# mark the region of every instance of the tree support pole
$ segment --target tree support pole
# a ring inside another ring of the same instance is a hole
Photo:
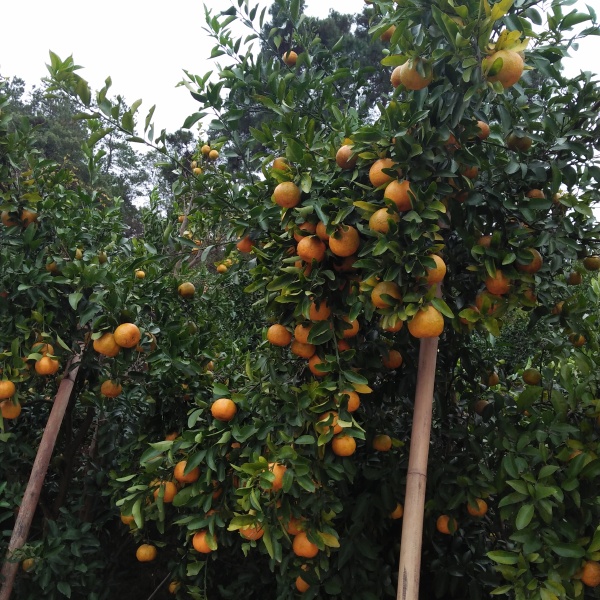
[[[11,555],[25,544],[40,496],[50,460],[71,395],[79,369],[81,353],[69,360],[65,369],[65,375],[61,382],[57,393],[40,443],[27,486],[21,504],[9,544],[6,558],[0,576],[0,600],[9,600],[12,592],[19,566],[19,562],[11,561]],[[70,371],[72,363],[77,365]]]
[[[418,600],[425,498],[434,388],[438,345],[439,337],[421,339],[413,421],[406,488],[401,543],[397,600]]]

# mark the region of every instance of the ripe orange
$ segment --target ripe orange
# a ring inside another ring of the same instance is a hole
[[[120,395],[122,391],[122,385],[118,383],[111,380],[107,380],[102,383],[100,390],[101,394],[105,396],[110,398],[114,398]]]
[[[315,426],[316,431],[321,434],[325,433],[329,433],[331,429],[333,429],[333,433],[337,435],[343,431],[343,428],[338,423],[338,413],[335,411],[327,411],[321,415]]]
[[[393,180],[385,189],[384,194],[384,199],[389,199],[395,204],[398,211],[403,212],[408,211],[412,209],[410,182],[406,180],[401,181],[397,180]]]
[[[280,347],[284,347],[290,344],[292,339],[292,335],[283,325],[279,324],[275,324],[270,326],[267,332],[267,340],[272,344]]]
[[[51,358],[47,356],[43,356],[42,358],[35,362],[35,367],[36,373],[43,376],[55,374],[58,370],[60,366],[59,361]]]
[[[228,270],[228,268],[226,264],[222,263],[217,266],[216,269],[217,272],[222,274],[227,272]]]
[[[211,413],[214,418],[220,421],[228,422],[232,420],[235,416],[237,412],[237,407],[235,403],[230,399],[226,398],[219,398],[212,404],[211,409]]]
[[[208,156],[208,153],[209,155],[211,149],[209,145],[208,144],[204,144],[201,148],[201,152],[203,155],[204,156]]]
[[[282,59],[283,61],[286,65],[291,67],[296,65],[297,60],[298,56],[296,52],[292,50],[289,50],[289,51],[283,54]]]
[[[480,498],[475,499],[476,507],[469,502],[467,504],[467,510],[470,515],[476,517],[482,517],[486,514],[488,510],[488,506],[485,500]]]
[[[475,305],[478,311],[485,315],[492,315],[496,313],[504,299],[500,296],[495,295],[488,292],[480,292],[475,299]],[[484,304],[488,305],[484,312]]]
[[[341,392],[341,396],[348,396],[347,411],[350,412],[355,412],[360,406],[360,397],[358,393],[352,390],[346,390]]]
[[[294,207],[300,203],[301,195],[301,190],[295,183],[287,181],[289,182],[283,182],[277,185],[272,196],[274,202],[284,208],[290,208]]]
[[[390,226],[390,222],[399,223],[400,217],[396,212],[392,212],[387,208],[381,208],[374,212],[369,219],[369,227],[372,231],[385,234],[389,233]]]
[[[596,271],[600,270],[600,256],[588,256],[583,259],[583,265],[586,270],[591,271]]]
[[[377,434],[374,438],[372,444],[373,448],[378,451],[384,452],[388,452],[392,446],[392,441],[390,436],[386,434]]]
[[[543,191],[539,189],[535,188],[537,189],[532,189],[526,193],[526,197],[532,199],[545,199],[545,195]]]
[[[19,402],[15,403],[11,400],[7,399],[0,402],[0,413],[4,419],[15,419],[20,415],[21,411],[21,406]]]
[[[329,243],[329,236],[326,232],[326,226],[323,222],[319,222],[316,227],[316,234],[323,242],[328,243]]]
[[[377,188],[384,184],[388,183],[394,179],[394,177],[382,171],[385,169],[393,169],[396,163],[390,158],[382,158],[374,162],[369,171],[369,179],[373,187]],[[401,174],[400,168],[396,170]]]
[[[306,344],[294,340],[291,344],[290,350],[293,354],[302,358],[309,359],[315,354],[316,350],[315,345],[306,343]]]
[[[2,211],[1,215],[1,219],[3,226],[10,227],[18,225],[18,216],[14,213],[10,213],[7,211]]]
[[[519,81],[524,69],[524,60],[517,52],[510,50],[499,50],[490,56],[485,58],[482,63],[483,72],[489,82],[494,82],[499,81],[505,89],[512,86]],[[497,72],[491,75],[489,74],[496,61],[500,61],[501,65]]]
[[[326,376],[328,372],[322,370],[318,367],[327,363],[322,359],[316,353],[309,358],[308,364],[310,372],[316,377],[322,377]]]
[[[277,170],[284,171],[288,171],[290,168],[288,161],[285,158],[281,157],[277,157],[273,160],[272,167],[272,168]]]
[[[196,532],[192,538],[192,544],[194,549],[198,552],[204,554],[210,554],[213,550],[209,545],[206,537],[210,537],[212,542],[216,543],[214,536],[210,534],[208,530],[203,530]]]
[[[241,253],[250,253],[254,244],[253,240],[249,236],[245,236],[237,242],[236,247]]]
[[[352,327],[344,329],[342,334],[344,339],[355,337],[358,333],[360,326],[358,320],[349,321],[348,317],[343,317],[344,321]]]
[[[286,525],[285,529],[287,533],[293,536],[297,535],[303,531],[303,522],[306,520],[302,517],[298,518],[292,516],[289,520],[287,525]]]
[[[477,124],[480,131],[477,135],[478,139],[484,140],[488,138],[491,132],[490,130],[490,126],[486,123],[482,121],[478,121]]]
[[[296,242],[300,242],[306,235],[315,234],[316,230],[316,224],[311,222],[305,222],[297,226],[297,230],[293,236]]]
[[[500,296],[509,292],[511,284],[510,279],[507,278],[500,269],[496,269],[495,276],[488,276],[485,280],[485,285],[488,291],[492,294]]]
[[[437,530],[441,533],[451,535],[457,530],[458,526],[456,519],[447,515],[440,515],[437,520],[436,525]]]
[[[396,508],[390,514],[390,518],[394,519],[394,520],[402,518],[403,514],[403,505],[399,503],[397,503]]]
[[[356,450],[356,442],[354,438],[350,436],[346,435],[338,435],[332,439],[332,451],[338,456],[346,457],[352,455]]]
[[[282,464],[273,462],[268,464],[268,469],[276,476],[272,484],[272,490],[277,491],[281,490],[283,485],[283,479],[284,475],[288,468]]]
[[[429,65],[422,58],[418,58],[409,61],[395,68],[391,76],[391,84],[396,88],[401,84],[409,90],[417,91],[427,87],[431,82],[433,78],[433,74]],[[418,71],[418,67],[421,62],[426,76],[422,76]]]
[[[527,250],[532,256],[532,260],[527,264],[516,264],[516,268],[521,272],[529,274],[533,274],[539,271],[543,264],[543,259],[540,253],[534,248],[527,248]]]
[[[14,395],[16,391],[16,387],[12,381],[2,380],[0,383],[0,400],[8,399]]]
[[[113,335],[116,343],[123,348],[133,348],[141,341],[141,333],[138,327],[132,323],[123,323],[116,328]]]
[[[173,475],[175,480],[181,483],[194,483],[199,479],[200,475],[200,471],[199,467],[195,467],[191,469],[188,473],[185,473],[187,463],[186,459],[178,462],[175,466]]]
[[[35,559],[33,558],[27,558],[22,561],[22,567],[23,571],[28,572],[30,572],[33,568],[35,564]]]
[[[493,387],[497,385],[500,381],[498,373],[494,371],[488,375],[487,380],[482,383],[486,384],[489,387]]]
[[[339,352],[343,352],[347,350],[350,350],[351,348],[350,344],[344,339],[340,339],[339,341],[338,339],[337,345]]]
[[[420,338],[430,338],[440,336],[444,328],[444,320],[443,315],[434,307],[429,305],[421,308],[412,318],[408,323],[408,327],[409,331],[413,337]]]
[[[581,581],[588,587],[597,587],[600,583],[600,563],[593,561],[586,561],[584,565],[581,577]]]
[[[100,354],[109,357],[115,357],[119,352],[121,348],[116,342],[112,333],[106,332],[98,339],[94,340],[93,345],[94,350]]]
[[[135,278],[138,279],[144,279],[146,276],[145,272],[141,270],[137,269],[135,272]]]
[[[446,265],[444,261],[439,255],[434,254],[429,256],[436,262],[436,267],[432,268],[427,267],[427,283],[430,285],[435,284],[441,282],[444,278],[446,274],[447,270]]]
[[[298,556],[308,558],[313,558],[319,553],[319,549],[317,545],[309,541],[306,532],[301,532],[295,536],[292,545],[293,552]]]
[[[387,319],[387,325],[383,327],[383,319],[381,327],[384,331],[393,333],[397,332],[401,330],[403,326],[403,321],[396,317],[396,321],[391,320]]]
[[[26,227],[30,224],[36,221],[37,221],[38,216],[35,212],[24,209],[23,209],[20,217],[24,227]]]
[[[518,137],[515,133],[511,133],[506,139],[507,146],[510,150],[517,151],[525,152],[529,150],[533,144],[533,140],[528,136]]]
[[[572,272],[571,272],[567,278],[567,284],[570,285],[578,285],[582,283],[582,277],[581,273],[574,271]]]
[[[529,385],[537,385],[541,382],[542,378],[540,371],[534,368],[529,368],[524,371],[522,377],[524,382]]]
[[[326,300],[322,300],[318,306],[312,301],[309,310],[309,317],[311,321],[320,321],[327,320],[331,314],[331,311],[329,307]]]
[[[483,247],[488,248],[491,246],[492,239],[492,235],[483,235],[477,240],[477,244]]]
[[[574,333],[570,335],[569,336],[569,340],[572,344],[573,346],[578,347],[584,346],[587,340],[583,335]]]
[[[211,149],[211,150],[208,155],[208,159],[212,161],[216,161],[219,156],[219,152],[215,149]]]
[[[169,583],[168,589],[169,593],[175,595],[179,590],[182,584],[178,581],[174,580]]]
[[[396,29],[396,26],[392,25],[387,29],[380,35],[380,39],[382,42],[386,42],[390,41],[391,38]]]
[[[313,235],[302,238],[297,247],[297,253],[300,258],[306,262],[311,263],[313,259],[317,262],[322,262],[325,257],[326,251],[326,246],[316,235]]]
[[[238,529],[241,536],[248,540],[257,540],[261,538],[264,534],[264,529],[258,524],[242,528]]]
[[[400,367],[403,363],[403,359],[399,351],[391,349],[386,356],[382,356],[382,362],[385,367],[392,370]]]
[[[394,299],[400,302],[402,298],[400,288],[395,282],[384,281],[375,285],[371,293],[371,299],[374,306],[378,308],[387,308],[393,305],[394,301],[390,302],[386,297],[386,296]]]
[[[156,558],[157,554],[157,550],[155,546],[148,544],[141,544],[136,551],[136,557],[139,562],[151,562]]]
[[[309,589],[311,587],[310,586],[300,575],[296,577],[295,583],[296,589],[301,593],[303,593]]]
[[[190,282],[185,282],[180,284],[178,288],[178,293],[182,298],[187,299],[192,298],[195,293],[195,286]]]
[[[336,154],[336,163],[340,168],[344,170],[348,170],[353,169],[357,162],[358,158],[357,154],[353,155],[352,145],[345,144],[339,148]]]
[[[356,253],[360,244],[360,240],[358,232],[354,227],[346,225],[341,225],[329,239],[329,245],[331,252],[337,256],[344,257],[348,257]]]
[[[312,325],[305,326],[299,323],[294,330],[294,337],[297,342],[304,344],[308,344],[308,338]]]
[[[474,411],[478,414],[482,415],[486,407],[490,404],[487,400],[483,399],[479,399],[481,400],[477,400],[473,406]]]
[[[120,517],[121,520],[123,524],[129,525],[135,522],[134,516],[132,515],[125,515],[121,514]]]
[[[155,482],[158,487],[154,490],[153,494],[155,499],[157,499],[159,495],[161,490],[164,489],[163,502],[166,503],[171,503],[176,495],[178,490],[176,485],[170,481],[161,481],[159,482]]]

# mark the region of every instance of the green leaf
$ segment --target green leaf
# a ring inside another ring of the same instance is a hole
[[[529,525],[534,515],[535,510],[533,504],[524,504],[519,510],[516,517],[515,521],[515,525],[517,530],[521,530]]]
[[[488,558],[499,564],[506,565],[512,565],[517,564],[519,559],[519,555],[513,552],[505,551],[492,551],[487,553]]]
[[[549,548],[558,555],[564,558],[581,558],[585,556],[585,549],[581,546],[577,544],[573,543],[552,543]]]
[[[76,293],[71,293],[68,298],[70,306],[71,306],[73,310],[76,310],[79,302],[83,297],[83,294],[79,292],[74,292]]]
[[[68,598],[72,597],[71,596],[71,589],[70,585],[66,582],[60,582],[57,584],[57,588],[59,592]]]
[[[454,314],[450,308],[445,301],[440,298],[432,298],[432,303],[435,308],[445,316],[451,319],[454,319]]]

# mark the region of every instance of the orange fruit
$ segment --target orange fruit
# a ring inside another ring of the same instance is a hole
[[[344,339],[340,339],[339,341],[338,339],[337,345],[339,352],[343,352],[347,350],[350,350],[351,348],[350,344]]]
[[[346,457],[352,455],[356,450],[356,442],[354,438],[350,436],[346,435],[338,435],[332,439],[332,451],[338,456]]]
[[[392,441],[390,436],[386,434],[377,434],[374,438],[372,444],[373,448],[378,451],[385,452],[389,451],[392,447]]]
[[[309,359],[315,354],[316,350],[315,345],[306,343],[306,344],[294,340],[291,344],[290,350],[293,354],[302,358]]]
[[[396,369],[400,367],[403,363],[403,359],[399,351],[392,349],[387,353],[387,356],[382,356],[382,362],[385,367],[389,369]]]
[[[168,589],[169,593],[175,595],[179,590],[181,586],[181,582],[173,580],[169,584]]]
[[[3,226],[10,227],[18,225],[18,216],[14,213],[10,213],[7,211],[2,211],[1,215],[1,219]]]
[[[526,197],[532,199],[545,199],[545,195],[543,191],[539,189],[532,189],[526,193]]]
[[[100,354],[108,357],[112,357],[116,356],[119,352],[121,348],[116,342],[112,333],[106,332],[99,339],[94,340],[93,345],[94,350]]]
[[[173,475],[175,480],[181,483],[194,483],[199,479],[200,475],[200,470],[197,466],[193,468],[187,473],[185,473],[187,463],[186,459],[178,462],[175,466]]]
[[[277,157],[273,160],[272,167],[272,168],[278,170],[282,171],[286,171],[290,169],[289,163],[288,163],[287,159],[286,159],[282,157]]]
[[[349,321],[348,317],[343,317],[344,321],[352,327],[343,330],[343,338],[350,338],[355,337],[358,333],[360,326],[358,320]]]
[[[582,275],[578,272],[574,271],[572,272],[571,272],[567,278],[567,284],[570,285],[578,285],[582,283]]]
[[[35,559],[33,558],[27,558],[22,561],[22,567],[23,571],[28,572],[32,570],[35,564]]]
[[[250,236],[246,236],[237,241],[236,248],[242,253],[250,253],[254,244]]]
[[[436,262],[436,267],[432,268],[427,267],[427,283],[430,285],[435,284],[441,282],[444,278],[446,274],[447,270],[446,265],[444,261],[440,256],[434,254],[429,256]]]
[[[398,318],[397,317],[395,323],[392,321],[388,320],[388,324],[385,326],[382,325],[382,329],[387,332],[391,332],[393,333],[397,332],[401,330],[404,324],[402,320]]]
[[[341,396],[348,396],[347,411],[350,412],[355,412],[360,406],[360,397],[358,393],[352,390],[346,390],[341,392]]]
[[[476,297],[475,301],[475,305],[478,311],[479,311],[486,315],[492,315],[496,313],[503,301],[503,297],[486,292],[480,292]],[[484,304],[489,305],[484,312]]]
[[[383,169],[394,169],[395,163],[391,158],[381,158],[374,162],[369,171],[369,179],[373,187],[377,188],[384,184],[391,182],[395,177],[383,172]],[[401,172],[398,168],[397,170],[401,175]]]
[[[295,66],[297,61],[298,56],[296,52],[292,50],[289,50],[289,51],[283,54],[282,59],[284,63],[288,66]]]
[[[499,81],[505,89],[512,86],[519,81],[524,69],[524,61],[520,54],[511,50],[499,50],[490,56],[485,58],[482,63],[483,72],[489,82],[494,82]],[[499,69],[493,64],[500,60],[500,67]],[[489,74],[493,67],[496,72],[491,75]]]
[[[490,404],[487,400],[483,399],[479,399],[481,400],[476,401],[473,407],[474,410],[477,414],[482,415],[486,407]]]
[[[212,542],[216,543],[214,536],[210,534],[208,530],[203,530],[196,532],[192,538],[192,545],[195,550],[200,553],[205,554],[210,554],[213,550],[208,543],[207,539],[209,536]]]
[[[435,307],[428,305],[420,309],[412,318],[408,323],[409,332],[416,338],[430,338],[440,336],[444,328],[444,320],[443,316]]]
[[[485,500],[480,498],[476,498],[475,503],[476,501],[476,506],[472,505],[469,501],[467,504],[467,510],[470,515],[476,517],[482,517],[486,514],[488,510],[488,506]]]
[[[581,580],[586,586],[591,587],[597,587],[600,583],[600,563],[593,561],[586,561],[583,568],[581,576]]]
[[[228,269],[227,265],[223,264],[219,264],[216,269],[217,272],[222,274],[227,272],[228,270]]]
[[[293,552],[298,556],[308,558],[314,558],[318,554],[319,550],[317,545],[309,541],[306,532],[301,532],[295,536],[292,545]]]
[[[321,415],[315,426],[316,431],[321,434],[325,433],[329,433],[333,429],[333,434],[338,434],[342,432],[343,428],[338,423],[338,413],[335,411],[327,411]]]
[[[138,279],[144,279],[146,276],[145,272],[139,269],[135,271],[135,278]]]
[[[588,256],[583,259],[583,265],[586,270],[591,271],[596,271],[600,270],[600,256]]]
[[[132,323],[123,323],[116,328],[113,335],[116,343],[123,348],[133,348],[141,341],[141,333],[138,327]]]
[[[268,464],[268,469],[276,476],[272,484],[272,488],[274,491],[278,491],[282,489],[283,483],[283,479],[284,475],[287,470],[286,466],[279,463],[273,462]]]
[[[208,153],[209,155],[211,149],[209,145],[208,144],[204,144],[201,148],[201,152],[203,155],[204,156],[208,156]]]
[[[296,589],[301,593],[303,593],[309,589],[311,587],[310,586],[300,575],[296,577],[295,583]]]
[[[322,300],[318,306],[312,301],[309,310],[309,317],[311,321],[320,321],[327,320],[330,315],[331,315],[331,311],[328,305],[326,300]]]
[[[272,196],[275,203],[284,208],[290,208],[294,207],[300,203],[301,195],[301,190],[295,183],[287,181],[289,182],[283,182],[276,186]]]
[[[507,278],[500,269],[496,269],[496,272],[494,276],[488,276],[485,280],[485,285],[488,291],[492,294],[500,296],[509,292],[511,284],[510,279]]]
[[[542,378],[540,371],[534,368],[529,368],[524,370],[522,378],[525,383],[529,385],[537,385],[541,382]]]
[[[279,324],[271,325],[267,331],[267,340],[272,344],[280,347],[284,347],[290,344],[292,339],[292,335],[283,325]]]
[[[36,362],[35,367],[36,373],[43,376],[55,374],[59,369],[60,365],[58,360],[49,358],[48,356],[44,356]]]
[[[0,400],[8,399],[14,395],[16,391],[16,387],[12,381],[2,380],[0,383]]]
[[[400,302],[402,298],[400,289],[396,282],[384,281],[375,285],[371,293],[371,300],[375,307],[380,308],[387,308],[393,305],[393,300],[391,303],[385,296],[392,298]]]
[[[474,179],[478,176],[479,168],[476,166],[470,166],[462,165],[460,169],[460,174],[470,179]]]
[[[120,395],[122,391],[122,385],[118,383],[111,380],[107,380],[102,383],[100,390],[101,394],[107,397],[112,398],[116,397]]]
[[[304,518],[297,518],[293,516],[289,520],[287,525],[285,529],[287,533],[294,536],[298,534],[303,531],[302,524],[305,520]]]
[[[516,268],[521,272],[529,274],[533,274],[539,271],[543,264],[543,259],[540,253],[534,248],[527,248],[527,250],[532,256],[532,260],[527,264],[516,264]]]
[[[403,514],[403,505],[399,503],[397,503],[396,508],[390,514],[390,518],[394,519],[394,520],[402,518]]]
[[[400,217],[396,212],[392,212],[387,208],[381,208],[374,212],[369,219],[369,227],[372,231],[385,234],[389,232],[390,226],[390,222],[399,223]]]
[[[21,406],[19,402],[15,403],[11,400],[7,399],[0,402],[0,413],[4,419],[15,419],[20,415],[21,411]]]
[[[38,353],[44,355],[51,354],[49,355],[54,355],[54,348],[51,344],[36,342],[32,348],[32,352]]]
[[[390,41],[391,38],[396,29],[396,26],[392,25],[387,29],[380,35],[380,39],[382,42],[386,42]]]
[[[533,144],[533,140],[527,136],[519,137],[513,133],[506,138],[506,143],[508,148],[514,151],[518,151],[525,152],[529,150]]]
[[[141,544],[136,551],[136,557],[139,562],[151,562],[156,558],[157,554],[157,550],[155,546],[148,544]]]
[[[488,248],[491,246],[492,239],[492,235],[483,235],[477,240],[477,244],[483,247]]]
[[[436,525],[437,530],[441,533],[451,535],[455,532],[458,526],[457,520],[447,515],[440,515],[437,520]]]
[[[211,149],[211,150],[208,155],[209,160],[214,161],[215,159],[216,161],[219,156],[219,152],[215,149]]]
[[[358,232],[354,227],[346,225],[340,225],[329,239],[329,245],[331,252],[337,256],[344,257],[348,257],[356,253],[360,244],[360,240]]]
[[[123,524],[129,525],[135,522],[133,515],[125,515],[121,514],[120,518]]]
[[[339,148],[336,154],[336,163],[340,168],[344,170],[348,170],[353,169],[357,162],[358,158],[357,154],[353,155],[352,146],[345,144]]]
[[[294,337],[297,342],[304,344],[308,344],[308,338],[312,325],[305,326],[299,323],[294,330]]]
[[[490,130],[490,126],[486,123],[480,120],[476,122],[479,129],[477,136],[479,139],[484,140],[488,138],[491,132]]]
[[[314,223],[309,222],[305,222],[297,226],[297,230],[293,236],[296,242],[300,242],[307,234],[315,234],[317,225]]]
[[[220,421],[228,422],[232,420],[235,416],[237,412],[237,407],[235,403],[230,399],[226,398],[219,398],[212,404],[211,409],[211,413],[214,418]]]
[[[326,226],[323,222],[319,222],[316,227],[315,231],[317,236],[324,242],[329,243],[329,236],[326,232]]]
[[[162,489],[164,489],[163,502],[166,503],[171,503],[176,495],[178,490],[176,485],[170,481],[162,481],[157,483],[158,487],[154,490],[153,494],[155,499],[157,499]]]
[[[241,536],[248,540],[257,540],[261,538],[264,534],[264,530],[259,524],[255,524],[257,525],[245,527],[238,529]]]
[[[391,84],[396,88],[401,84],[409,90],[417,91],[426,87],[431,83],[433,76],[431,69],[427,63],[421,57],[408,61],[394,69],[391,76]],[[418,67],[421,62],[424,68],[425,76],[421,75],[418,71]]]
[[[316,353],[309,358],[308,364],[310,372],[316,377],[322,377],[326,376],[328,372],[320,369],[318,367],[327,363],[322,359]]]
[[[401,181],[397,180],[393,180],[385,189],[384,194],[384,199],[389,199],[394,203],[398,211],[403,212],[408,211],[412,209],[410,182],[406,180]]]
[[[188,299],[193,297],[195,293],[195,286],[190,282],[184,282],[178,286],[178,293],[183,299]]]
[[[586,338],[582,335],[573,333],[573,334],[569,335],[569,341],[576,347],[580,347],[586,344]]]
[[[316,235],[313,235],[302,238],[297,247],[297,253],[300,258],[309,264],[314,260],[317,262],[322,262],[325,257],[326,251],[326,247],[323,241],[321,241]]]
[[[37,221],[38,215],[37,213],[24,209],[23,209],[20,217],[24,227],[26,227],[30,224],[36,221]]]

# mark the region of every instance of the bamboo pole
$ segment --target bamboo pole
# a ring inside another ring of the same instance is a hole
[[[19,510],[0,577],[1,586],[0,591],[0,600],[9,600],[12,592],[19,566],[19,562],[11,561],[11,555],[25,544],[40,496],[41,490],[56,441],[71,395],[80,365],[80,353],[69,361],[65,369],[66,374],[63,378],[58,389],[37,453],[26,489]],[[72,363],[76,363],[75,367],[69,372]]]
[[[421,339],[413,421],[410,449],[402,530],[397,600],[418,600],[425,498],[434,388],[438,343],[439,337]]]

